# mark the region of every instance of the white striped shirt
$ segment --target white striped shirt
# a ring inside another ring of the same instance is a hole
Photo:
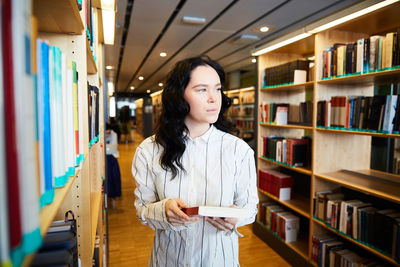
[[[173,226],[167,220],[165,212],[165,204],[168,199],[180,197],[188,207],[204,205],[228,207],[232,205],[251,210],[252,216],[238,221],[236,228],[253,222],[257,211],[258,196],[256,182],[256,173],[253,150],[242,140],[211,126],[206,133],[196,139],[187,138],[185,151],[182,157],[182,163],[187,173],[179,172],[177,176],[171,180],[171,173],[162,169],[160,165],[160,158],[163,147],[154,142],[154,136],[150,137],[143,141],[137,149],[133,160],[132,173],[136,181],[135,204],[138,218],[144,223],[156,231],[149,266],[205,266],[225,266],[230,267],[239,266],[238,257],[238,231],[230,232],[220,231],[203,219],[191,224],[182,226]]]

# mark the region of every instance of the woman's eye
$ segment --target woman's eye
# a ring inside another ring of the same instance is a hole
[[[222,89],[221,88],[217,88],[216,91],[221,91]]]
[[[206,89],[202,88],[204,89],[200,89],[197,91],[202,92],[206,92]]]

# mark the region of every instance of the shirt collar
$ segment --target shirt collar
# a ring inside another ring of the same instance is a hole
[[[187,131],[184,131],[183,135],[186,136],[187,140],[195,141],[196,140],[204,140],[202,141],[206,142],[208,141],[211,134],[215,129],[215,127],[212,123],[210,127],[203,135],[202,135],[193,139],[185,132]]]

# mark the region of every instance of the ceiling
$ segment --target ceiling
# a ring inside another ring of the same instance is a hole
[[[358,0],[216,0],[117,0],[116,26],[115,45],[105,45],[105,66],[111,66],[112,70],[106,70],[106,79],[114,82],[117,93],[127,92],[138,93],[143,93],[149,90],[153,92],[160,90],[159,83],[165,83],[166,76],[176,62],[187,57],[205,54],[218,61],[228,73],[233,71],[251,68],[251,51],[255,48],[285,34],[346,7],[361,1]],[[183,16],[201,17],[207,19],[203,25],[189,25],[182,22]],[[259,31],[260,26],[268,26],[272,29],[265,33]],[[167,57],[161,57],[159,52],[167,52]],[[239,38],[243,35],[250,35],[251,38]],[[138,79],[139,75],[145,77],[142,81]],[[131,91],[131,85],[136,88]]]

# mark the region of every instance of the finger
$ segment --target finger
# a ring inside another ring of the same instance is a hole
[[[171,211],[175,214],[175,216],[187,221],[191,220],[189,219],[191,218],[180,209],[180,208],[176,206],[177,207],[172,207]]]
[[[214,218],[213,220],[213,218],[209,218],[208,220],[210,224],[211,224],[218,229],[222,231],[231,230],[229,229],[223,224],[218,221]]]
[[[229,222],[228,223],[225,219],[227,218],[224,219],[220,218],[216,217],[218,218],[215,218],[215,221],[219,223],[221,225],[227,230],[229,230],[233,229],[233,225]]]
[[[183,200],[178,198],[177,200],[176,198],[176,203],[177,203],[179,208],[187,208],[187,207]]]

